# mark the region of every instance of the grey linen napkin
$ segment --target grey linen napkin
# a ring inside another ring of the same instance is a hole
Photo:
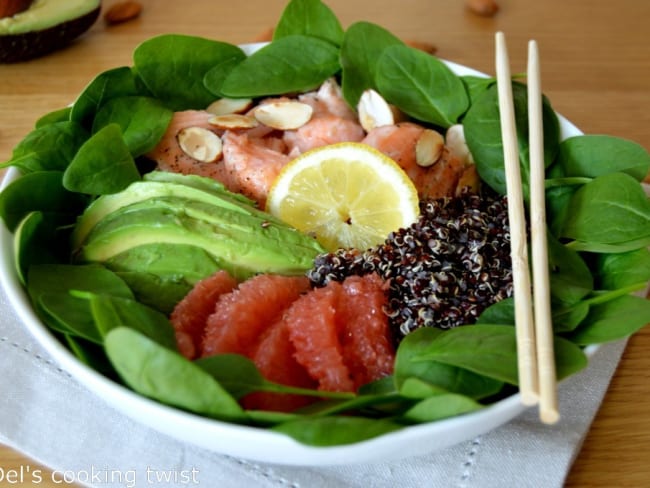
[[[552,427],[539,423],[537,409],[531,408],[506,425],[470,441],[427,455],[389,463],[326,467],[296,467],[264,464],[226,456],[175,440],[140,424],[112,408],[58,366],[20,323],[2,290],[0,299],[0,440],[54,470],[55,481],[74,480],[83,485],[99,487],[164,486],[277,487],[303,488],[348,487],[408,487],[483,488],[511,486],[538,488],[561,487],[599,406],[625,345],[624,341],[607,345],[598,351],[586,370],[562,383],[559,392],[561,421]],[[23,469],[24,487],[50,477],[36,466],[24,465]]]

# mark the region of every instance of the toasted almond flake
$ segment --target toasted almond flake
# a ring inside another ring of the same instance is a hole
[[[208,119],[208,123],[220,129],[228,130],[229,129],[250,129],[258,126],[257,120],[253,117],[246,115],[230,113],[231,114],[216,115]]]
[[[313,113],[313,108],[309,105],[305,103],[293,101],[278,101],[263,104],[256,108],[254,112],[254,116],[258,121],[267,126],[280,130],[292,130],[300,128],[310,120]]]
[[[178,132],[177,137],[179,145],[185,154],[201,162],[215,162],[222,156],[222,143],[220,137],[211,131],[201,127],[188,127]]]
[[[473,158],[465,140],[464,131],[462,124],[456,124],[448,127],[445,137],[445,144],[452,154],[461,160],[466,166],[468,165],[475,164]]]
[[[245,112],[252,104],[252,99],[248,98],[239,98],[235,99],[231,98],[221,98],[210,104],[207,108],[207,112],[211,113],[217,116],[231,114],[239,114]]]
[[[379,93],[372,89],[367,89],[362,94],[357,105],[357,109],[359,116],[359,122],[366,132],[378,127],[386,125],[391,125],[395,123],[395,114],[394,109]]]
[[[444,139],[442,135],[434,130],[426,129],[420,136],[417,141],[415,149],[416,155],[416,163],[422,167],[429,167],[436,163],[440,157],[444,148]]]

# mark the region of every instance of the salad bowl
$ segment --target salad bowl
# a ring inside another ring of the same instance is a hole
[[[437,421],[405,426],[397,430],[354,442],[328,446],[307,445],[283,433],[265,428],[237,424],[206,417],[159,402],[139,394],[81,362],[52,332],[39,317],[21,280],[15,261],[15,238],[6,227],[2,226],[0,233],[1,244],[0,279],[11,304],[23,324],[58,364],[89,390],[119,411],[145,425],[179,440],[219,453],[264,462],[309,466],[381,462],[430,453],[476,437],[507,423],[525,410],[519,394],[513,393],[476,411]],[[560,140],[566,140],[583,133],[566,118],[558,115]],[[443,62],[455,75],[485,79],[488,75],[452,62]],[[20,177],[19,170],[11,167],[3,180],[2,191]],[[250,55],[263,48],[266,44],[250,44],[241,47],[245,54]],[[590,345],[584,348],[586,357],[592,356],[598,346]]]

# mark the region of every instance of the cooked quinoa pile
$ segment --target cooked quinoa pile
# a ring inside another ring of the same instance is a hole
[[[392,233],[382,245],[364,251],[354,250],[340,250],[318,256],[308,276],[314,286],[323,286],[331,280],[340,281],[351,275],[361,275],[376,272],[388,282],[388,303],[384,311],[388,316],[396,341],[419,327],[435,327],[445,329],[475,322],[484,309],[512,294],[512,273],[510,255],[510,240],[506,198],[491,192],[480,194],[465,192],[461,196],[420,202],[420,218],[409,227]]]

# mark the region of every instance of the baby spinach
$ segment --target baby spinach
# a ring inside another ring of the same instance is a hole
[[[26,275],[30,266],[36,264],[57,263],[62,257],[67,256],[67,248],[61,252],[57,244],[56,233],[58,225],[57,220],[53,215],[47,216],[41,211],[33,211],[26,215],[15,229],[14,238],[14,260],[18,277],[23,285],[26,283]]]
[[[109,331],[104,339],[105,351],[113,366],[125,383],[138,393],[170,405],[218,419],[233,421],[245,421],[246,415],[234,398],[227,393],[211,375],[178,353],[170,350],[135,330],[127,327],[116,327]]]
[[[463,121],[464,131],[467,144],[475,160],[477,169],[482,180],[501,195],[506,193],[504,162],[497,89],[496,85],[492,85],[477,97],[465,115]],[[525,197],[528,195],[528,183],[530,174],[528,132],[528,113],[527,90],[524,84],[517,82],[512,83],[522,182]],[[544,159],[546,168],[552,163],[558,150],[560,133],[558,118],[547,98],[543,97],[542,109],[544,138]]]
[[[398,390],[403,393],[404,385],[409,379],[416,378],[447,392],[462,394],[476,399],[490,396],[498,392],[503,385],[501,381],[473,372],[453,364],[447,364],[443,361],[430,360],[421,361],[420,356],[428,351],[429,345],[443,334],[443,330],[425,327],[417,329],[405,337],[401,342],[397,352],[394,368],[395,383]]]
[[[446,128],[456,123],[460,116],[468,109],[469,99],[462,81],[439,59],[413,47],[397,44],[386,47],[382,52],[377,62],[375,76],[375,83],[380,93],[386,98],[388,102],[400,107],[402,111],[416,119]]]
[[[472,103],[484,92],[489,88],[496,83],[496,79],[480,76],[467,75],[459,77],[465,86],[471,103]]]
[[[548,234],[547,238],[550,288],[552,298],[561,302],[568,304],[576,303],[590,293],[593,289],[594,285],[591,271],[580,255],[575,251],[565,246],[552,236]]]
[[[65,171],[63,177],[63,186],[70,191],[92,195],[115,193],[126,188],[129,184],[140,179],[140,175],[129,149],[124,141],[121,130],[118,124],[112,123],[101,129],[88,139],[79,149]]]
[[[515,328],[507,325],[493,325],[485,324],[480,326],[463,326],[445,331],[428,344],[413,360],[418,361],[433,360],[467,369],[476,373],[514,385],[518,385],[516,341]],[[555,337],[554,344],[557,375],[560,379],[575,373],[587,365],[587,359],[580,348],[567,340]]]
[[[335,417],[301,418],[280,424],[271,428],[271,430],[284,433],[305,444],[324,447],[349,444],[362,441],[400,429],[403,426],[387,419],[375,419],[360,417],[352,417],[341,416]]]
[[[476,411],[485,407],[470,398],[462,395],[456,394],[443,393],[443,394],[431,396],[422,400],[401,415],[401,420],[414,423],[431,422]]]
[[[215,95],[203,85],[203,78],[209,70],[223,61],[240,56],[243,60],[245,56],[239,47],[231,44],[192,36],[176,34],[164,34],[143,42],[135,49],[133,57],[135,68],[139,76],[152,94],[172,110],[203,109],[215,100]]]
[[[216,97],[221,97],[223,83],[230,73],[238,64],[242,62],[245,56],[238,54],[222,60],[207,71],[204,76],[203,81],[204,86]]]
[[[644,298],[630,295],[625,295],[603,303],[592,305],[584,324],[580,326],[567,337],[573,342],[581,345],[596,344],[613,341],[624,338],[636,332],[650,322],[650,301]]]
[[[133,157],[137,157],[153,149],[163,136],[171,120],[173,112],[161,104],[157,99],[139,96],[128,96],[111,99],[98,111],[93,123],[92,132],[96,133],[110,124],[115,123],[120,127],[124,141]]]
[[[428,343],[412,361],[426,361],[431,360],[467,369],[481,375],[514,385],[518,384],[515,329],[509,326],[485,324],[479,327],[473,326],[462,326],[447,330]]]
[[[595,257],[594,276],[598,282],[599,288],[604,289],[613,290],[637,283],[650,281],[650,251],[646,247],[624,253],[606,254],[599,254]]]
[[[11,166],[19,167],[24,173],[47,170],[56,170],[63,171],[74,157],[77,151],[88,138],[88,133],[81,125],[70,121],[62,121],[44,125],[35,129],[26,136],[13,150],[12,158],[8,161],[0,164],[0,168]]]
[[[375,24],[367,22],[358,22],[349,26],[345,32],[341,46],[340,59],[342,71],[341,76],[341,85],[343,96],[350,106],[356,107],[364,90],[371,88],[377,89],[375,81],[377,66],[377,61],[385,48],[397,44],[404,44],[401,40],[385,29]]]
[[[249,393],[262,391],[267,392],[312,396],[328,398],[350,399],[355,397],[354,393],[340,392],[332,392],[293,387],[269,381],[264,378],[252,361],[242,355],[234,354],[219,354],[195,360],[195,363],[211,375],[234,397],[239,399]]]
[[[87,301],[71,294],[68,290],[75,290],[100,293],[132,299],[133,294],[126,284],[113,273],[99,265],[73,265],[50,263],[46,264],[32,264],[29,268],[27,275],[27,290],[36,310],[43,318],[47,324],[56,330],[84,338],[101,344],[101,337],[95,326],[90,307]]]
[[[138,331],[162,346],[175,351],[177,347],[174,330],[167,316],[131,298],[86,292],[82,293],[71,292],[72,294],[88,300],[93,319],[99,332],[103,339],[113,328],[125,326]]]
[[[632,141],[616,137],[604,135],[581,135],[565,139],[560,145],[556,164],[562,169],[565,176],[585,176],[594,178],[599,176],[616,172],[625,172],[639,181],[643,181],[650,169],[650,154],[640,145]]]
[[[87,197],[67,190],[63,187],[62,182],[63,173],[59,171],[38,171],[26,174],[8,184],[0,194],[0,216],[9,230],[13,231],[21,220],[29,213],[33,211],[41,211],[46,215],[58,215],[67,216],[68,222],[74,222],[75,218],[88,202]]]
[[[286,37],[282,37],[260,49],[235,66],[223,82],[221,90],[223,96],[232,97],[255,97],[307,91],[316,88],[324,81],[339,71],[339,50],[334,44],[317,38],[303,35],[291,35]]]
[[[292,0],[286,6],[274,30],[273,39],[274,41],[283,37],[299,34],[320,38],[337,46],[341,45],[344,33],[343,29],[338,19],[329,7],[319,0]]]
[[[44,115],[37,119],[34,129],[35,128],[37,129],[50,124],[58,122],[64,122],[70,120],[70,115],[72,108],[69,106],[63,108],[55,110]]]
[[[632,176],[622,173],[614,173],[597,177],[591,182],[580,187],[573,195],[570,201],[570,210],[559,236],[575,240],[570,246],[576,250],[598,252],[609,252],[612,247],[618,252],[633,250],[650,244],[650,203],[641,186]]]
[[[144,95],[149,94],[138,81],[137,74],[129,67],[119,67],[102,72],[94,78],[78,97],[72,106],[70,113],[70,120],[78,123],[90,130],[92,126],[95,115],[106,102],[116,97]]]

